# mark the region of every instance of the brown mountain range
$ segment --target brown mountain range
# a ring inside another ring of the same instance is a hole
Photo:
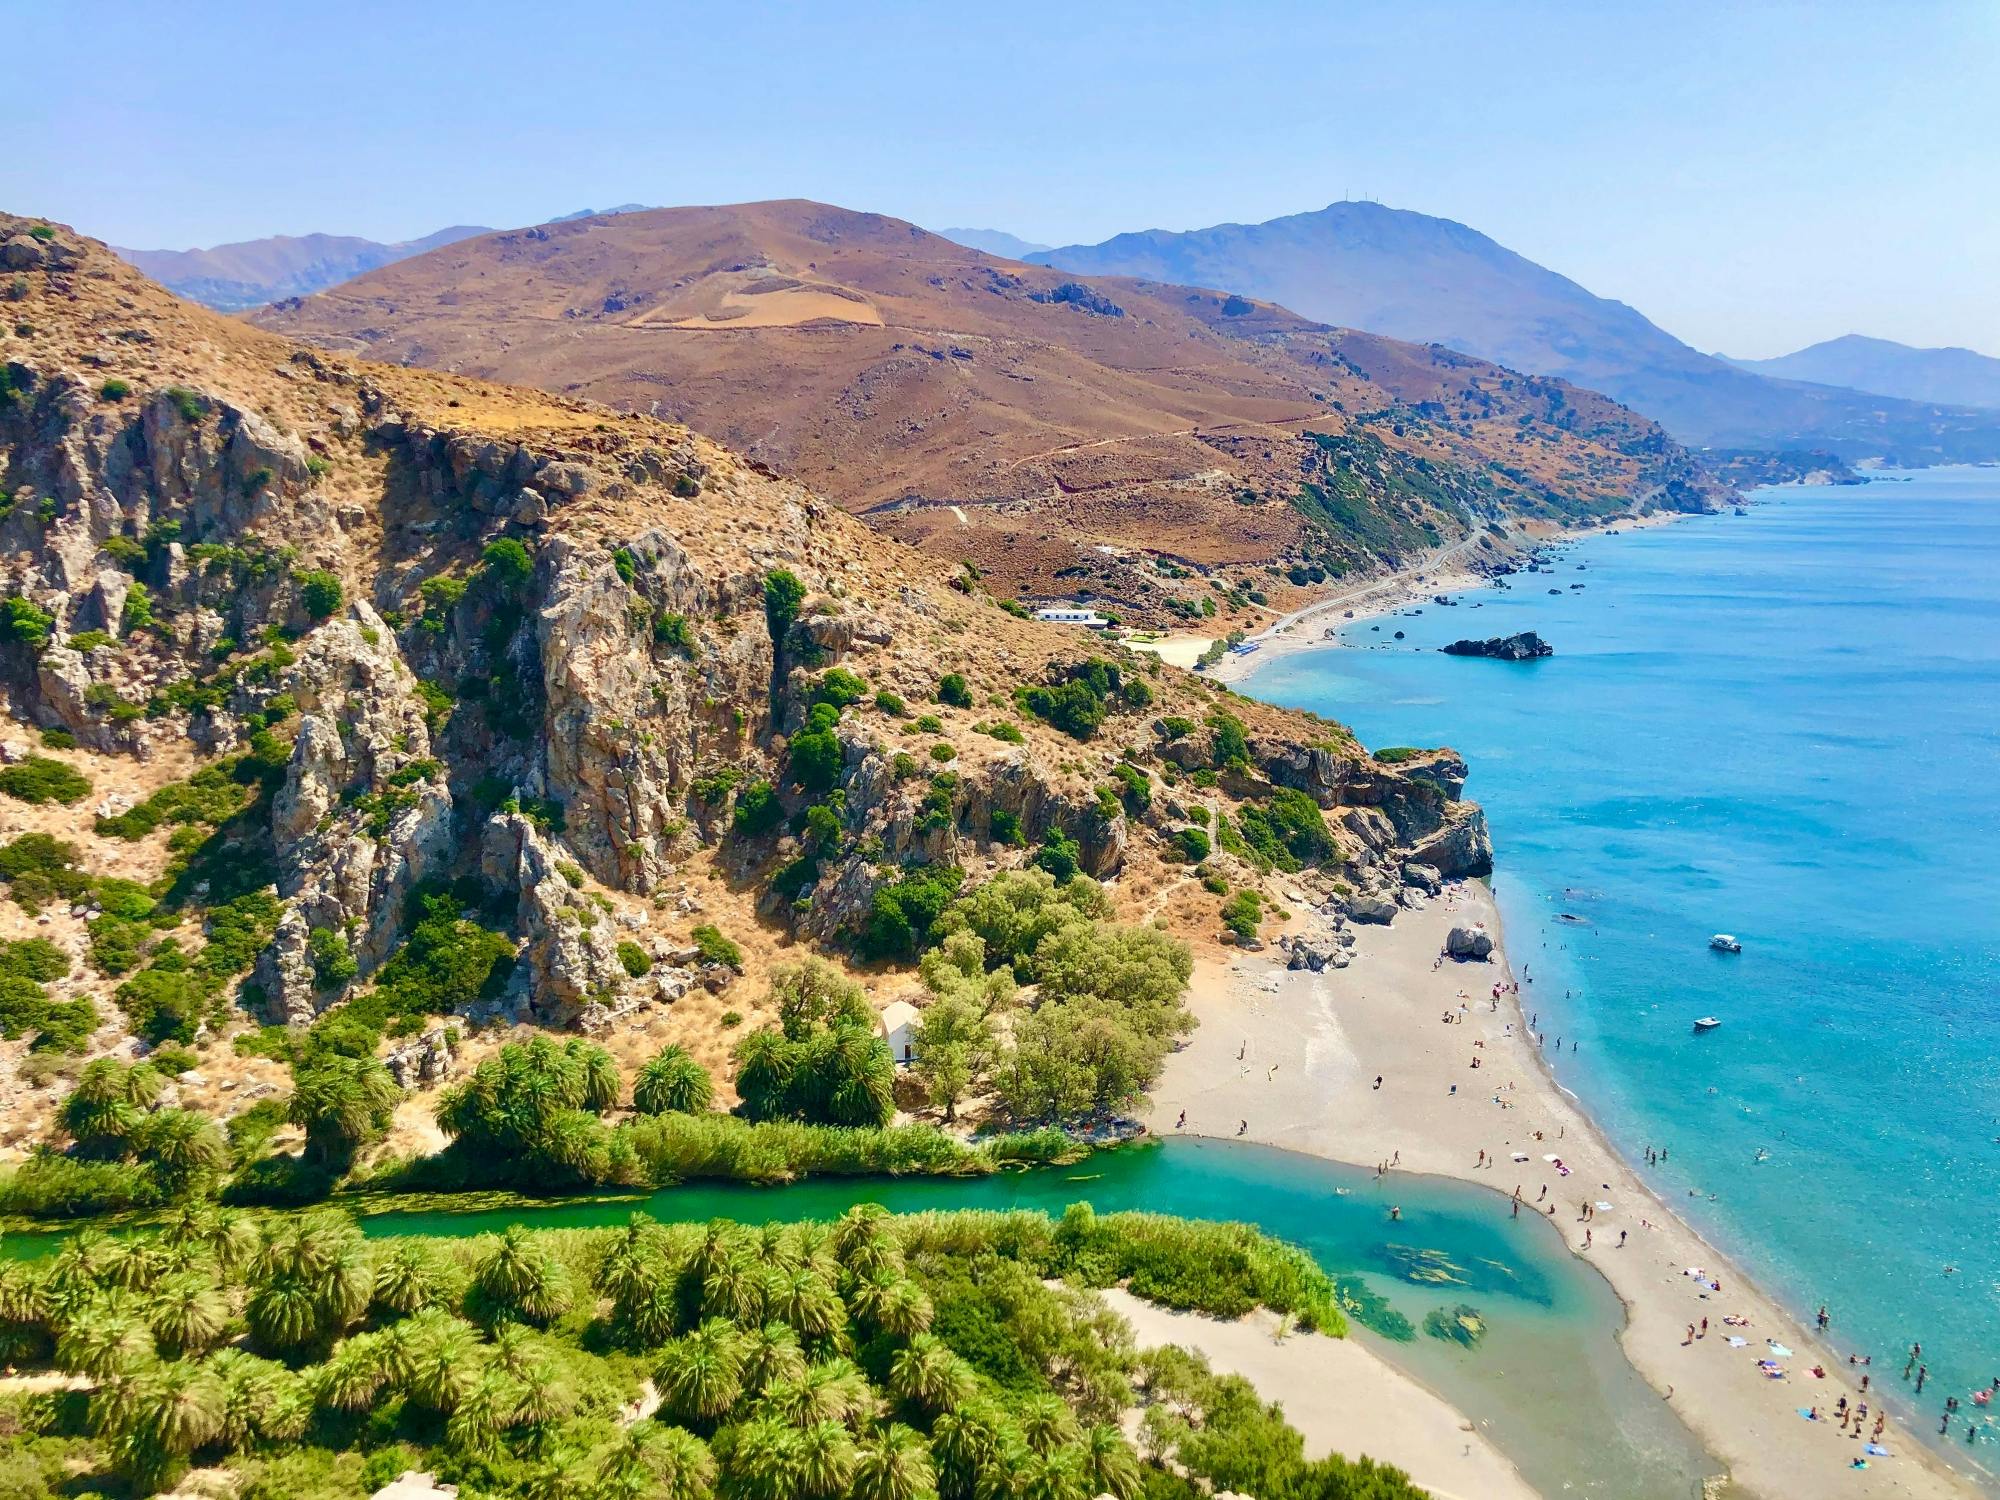
[[[1192,607],[1178,569],[1270,565],[1342,573],[1391,563],[1495,521],[1566,522],[1638,506],[1702,507],[1720,492],[1657,425],[1600,395],[1453,353],[1317,324],[1272,304],[1157,282],[1074,276],[973,251],[898,220],[800,201],[636,213],[470,238],[257,315],[262,325],[373,358],[525,383],[687,423],[827,493],[888,531],[979,566],[996,590],[1037,597],[1082,596],[1155,620]]]

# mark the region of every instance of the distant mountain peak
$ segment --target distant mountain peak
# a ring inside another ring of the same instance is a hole
[[[1921,348],[1882,338],[1850,333],[1817,343],[1787,355],[1765,360],[1732,360],[1738,367],[1769,376],[1838,387],[1913,401],[2000,410],[2000,359],[1960,346]]]
[[[1255,224],[1220,224],[1192,231],[1149,230],[1029,255],[1027,260],[1080,275],[1125,276],[1232,292],[1281,304],[1309,318],[1419,343],[1444,345],[1527,373],[1553,376],[1606,393],[1659,421],[1684,441],[1710,447],[1826,449],[1849,459],[1880,458],[1915,464],[2000,458],[2000,420],[1974,407],[1999,404],[1968,373],[1929,384],[1868,384],[1772,367],[1783,362],[1734,362],[1695,351],[1622,302],[1604,298],[1462,223],[1367,200],[1339,200],[1320,208]]]
[[[959,227],[935,231],[941,237],[967,247],[1009,259],[1023,259],[1052,248],[1046,245],[1026,240],[1002,230]]]

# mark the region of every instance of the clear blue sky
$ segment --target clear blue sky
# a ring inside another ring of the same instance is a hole
[[[1825,0],[1819,5],[1419,0],[1316,4],[692,5],[436,0],[341,4],[0,0],[0,27],[12,78],[0,204],[65,220],[117,244],[174,248],[316,229],[398,240],[461,221],[507,227],[628,200],[667,205],[804,195],[936,226],[994,226],[1043,242],[1093,241],[1123,230],[1265,219],[1353,194],[1461,220],[1602,294],[1624,299],[1696,346],[1759,357],[1847,331],[2000,350],[2000,10],[1993,0]]]

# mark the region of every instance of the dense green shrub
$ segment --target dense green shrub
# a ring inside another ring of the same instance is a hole
[[[1382,764],[1401,764],[1420,757],[1427,752],[1413,747],[1401,746],[1380,748],[1373,753],[1373,759]]]
[[[1077,841],[1060,829],[1051,829],[1035,856],[1035,865],[1053,877],[1058,884],[1066,883],[1078,874],[1081,867],[1081,848]]]
[[[355,978],[358,972],[358,963],[345,932],[332,928],[315,928],[309,936],[309,952],[317,983],[321,989],[336,989]]]
[[[806,595],[806,587],[798,577],[786,569],[775,569],[766,573],[763,592],[767,624],[774,646],[781,651],[786,636],[797,617]]]
[[[653,619],[653,634],[655,641],[690,657],[694,655],[696,648],[696,640],[688,619],[683,614],[662,610]]]
[[[0,640],[15,642],[37,653],[47,646],[52,637],[55,622],[53,615],[23,597],[14,597],[0,602]]]
[[[629,976],[636,979],[647,975],[652,970],[652,959],[643,947],[629,939],[619,941],[616,950],[621,966]]]
[[[775,830],[783,822],[784,810],[775,789],[769,781],[761,778],[749,783],[737,796],[732,817],[732,829],[737,836],[749,838],[760,837]]]
[[[838,782],[843,766],[843,753],[837,730],[840,710],[833,702],[816,702],[809,712],[805,727],[791,739],[788,749],[788,761],[793,780],[808,791],[825,792]]]
[[[341,607],[344,595],[343,585],[337,574],[323,570],[308,570],[296,575],[301,604],[309,617],[315,620],[325,620]]]
[[[1025,835],[1018,815],[1008,809],[994,808],[989,815],[989,831],[993,842],[1010,847],[1025,847]]]
[[[880,711],[892,717],[901,718],[907,713],[907,706],[904,699],[893,691],[885,689],[877,692],[874,698],[874,705]]]
[[[449,1014],[477,1001],[497,997],[504,989],[513,971],[515,946],[511,938],[461,914],[460,902],[449,892],[425,891],[412,903],[419,914],[403,943],[378,970],[374,992],[363,1001],[368,1010],[388,1018]]]
[[[0,792],[25,802],[38,805],[50,802],[73,805],[91,792],[91,782],[84,776],[63,762],[31,753],[20,762],[0,769]]]
[[[100,398],[107,402],[119,402],[131,394],[131,385],[123,379],[112,378],[103,382],[99,389]]]
[[[1208,857],[1211,851],[1211,843],[1208,835],[1203,829],[1190,827],[1177,830],[1173,836],[1173,841],[1183,858],[1190,864],[1199,864]]]
[[[1225,712],[1217,711],[1209,716],[1208,723],[1212,731],[1211,751],[1213,767],[1218,770],[1248,767],[1250,755],[1245,727],[1240,720]]]
[[[1263,904],[1261,894],[1254,889],[1246,888],[1236,892],[1223,903],[1220,914],[1224,927],[1240,941],[1255,939],[1263,916]]]
[[[743,968],[744,958],[741,948],[726,936],[714,924],[701,924],[692,929],[690,936],[699,953],[702,962],[720,964],[739,970]]]
[[[872,959],[913,958],[932,932],[932,926],[963,884],[964,872],[954,865],[929,865],[911,870],[895,881],[877,887],[871,898],[869,913],[855,941],[856,951]]]
[[[1336,853],[1334,841],[1318,805],[1305,792],[1287,788],[1276,791],[1262,803],[1246,803],[1238,809],[1237,825],[1243,839],[1260,865],[1290,871],[1324,862]]]
[[[956,672],[946,674],[940,679],[937,691],[937,698],[940,703],[959,708],[970,708],[974,702],[966,677]]]

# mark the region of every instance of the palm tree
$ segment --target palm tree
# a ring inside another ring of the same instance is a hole
[[[155,1490],[168,1488],[191,1454],[217,1437],[223,1426],[224,1394],[221,1382],[212,1369],[186,1360],[159,1364],[134,1377],[129,1402],[125,1405],[112,1445],[118,1468],[134,1483]]]
[[[876,1404],[873,1392],[862,1372],[847,1358],[837,1357],[811,1366],[798,1384],[802,1394],[797,1404],[796,1422],[802,1426],[825,1421],[851,1423],[871,1414]]]
[[[806,1492],[803,1486],[801,1439],[799,1431],[772,1417],[757,1417],[727,1430],[718,1438],[715,1451],[720,1468],[718,1490],[728,1500],[801,1500]]]
[[[634,1108],[644,1114],[684,1113],[697,1114],[707,1111],[712,1105],[713,1089],[708,1073],[680,1046],[671,1044],[642,1066],[636,1079],[633,1096]]]
[[[232,1276],[242,1271],[256,1255],[261,1243],[254,1222],[242,1211],[220,1208],[210,1202],[192,1202],[178,1208],[159,1231],[158,1239],[161,1245],[198,1247],[212,1256],[223,1273]]]
[[[1080,1441],[1082,1433],[1073,1413],[1060,1397],[1045,1394],[1023,1397],[1014,1415],[1022,1437],[1030,1450],[1045,1455]]]
[[[447,1443],[463,1453],[489,1458],[498,1451],[501,1434],[518,1421],[525,1390],[517,1381],[503,1371],[489,1368],[464,1390],[451,1411],[446,1428]]]
[[[893,1281],[883,1292],[874,1310],[874,1321],[883,1332],[899,1340],[911,1338],[927,1330],[931,1322],[934,1310],[930,1298],[913,1279],[906,1276]]]
[[[750,1324],[762,1320],[766,1275],[743,1247],[732,1247],[731,1253],[706,1273],[701,1284],[701,1309],[704,1317],[723,1317],[740,1324]]]
[[[766,1289],[767,1312],[791,1325],[806,1342],[817,1343],[833,1340],[845,1323],[845,1308],[829,1280],[817,1269],[802,1268],[788,1272],[779,1272],[768,1279]]]
[[[522,1388],[515,1415],[520,1424],[543,1427],[567,1416],[575,1403],[575,1395],[545,1338],[517,1324],[504,1324],[495,1332],[488,1352],[493,1368],[511,1377]]]
[[[863,1439],[857,1447],[848,1489],[851,1500],[936,1500],[936,1485],[928,1447],[915,1429],[893,1422],[872,1437]]]
[[[402,1390],[417,1404],[445,1414],[452,1413],[480,1376],[481,1346],[477,1331],[471,1324],[438,1309],[427,1308],[392,1329]]]
[[[397,1316],[406,1316],[427,1307],[444,1305],[452,1300],[453,1278],[443,1259],[427,1240],[407,1237],[400,1242],[376,1265],[371,1296],[372,1305],[379,1310]]]
[[[87,1064],[57,1112],[58,1125],[73,1139],[82,1155],[101,1158],[123,1157],[140,1121],[157,1099],[164,1082],[156,1070],[142,1063],[128,1068],[111,1058],[99,1058]]]
[[[149,1286],[158,1274],[160,1266],[149,1240],[134,1236],[123,1236],[111,1239],[98,1256],[94,1279],[100,1286],[134,1291]]]
[[[567,1271],[544,1250],[521,1225],[513,1225],[477,1267],[474,1278],[477,1289],[505,1311],[544,1327],[568,1311],[575,1299]]]
[[[146,1118],[136,1132],[135,1145],[142,1155],[153,1163],[156,1179],[169,1199],[178,1200],[193,1194],[230,1165],[229,1146],[212,1118],[187,1109],[164,1109]]]
[[[298,1379],[281,1365],[234,1348],[225,1348],[210,1356],[205,1362],[220,1384],[223,1398],[215,1442],[232,1450],[244,1448],[257,1438],[276,1440],[282,1438],[286,1409],[296,1404]]]
[[[777,1382],[799,1380],[806,1374],[807,1362],[795,1331],[786,1323],[773,1321],[744,1336],[743,1385],[745,1393],[755,1396]]]
[[[782,1119],[791,1113],[791,1096],[799,1068],[801,1047],[775,1029],[761,1028],[745,1036],[732,1050],[737,1069],[735,1084],[745,1115],[752,1120]]]
[[[687,1422],[712,1423],[727,1415],[741,1396],[742,1354],[740,1340],[733,1326],[723,1319],[707,1319],[695,1331],[669,1345],[654,1375],[664,1407]]]
[[[630,1427],[619,1445],[604,1457],[595,1486],[585,1484],[549,1494],[546,1500],[570,1500],[579,1494],[590,1500],[708,1500],[715,1480],[717,1466],[706,1443],[685,1429],[647,1420]],[[540,1494],[531,1494],[528,1500],[544,1500]]]
[[[940,1493],[958,1500],[967,1500],[976,1493],[985,1474],[999,1463],[1003,1445],[1014,1437],[998,1407],[981,1397],[940,1415],[932,1425],[931,1448]]]
[[[1059,1448],[1047,1454],[1038,1453],[1017,1444],[1006,1447],[997,1463],[982,1474],[977,1493],[984,1500],[1088,1500],[1093,1496],[1082,1450],[1076,1447]]]
[[[173,1359],[203,1352],[220,1340],[229,1323],[230,1307],[226,1295],[213,1277],[198,1270],[187,1270],[167,1276],[157,1283],[148,1316],[150,1328],[164,1355]]]
[[[1093,1496],[1110,1495],[1116,1500],[1133,1500],[1144,1489],[1144,1479],[1137,1456],[1117,1426],[1101,1424],[1090,1428],[1085,1435],[1083,1447],[1086,1459],[1090,1492]]]
[[[136,1369],[155,1357],[153,1338],[130,1297],[101,1294],[83,1304],[63,1324],[56,1343],[56,1362],[63,1370],[101,1380]]]
[[[297,1352],[329,1343],[365,1313],[373,1287],[359,1233],[350,1219],[336,1213],[316,1212],[278,1219],[270,1230],[252,1272],[252,1288],[244,1311],[252,1336],[267,1347]]]
[[[582,1086],[581,1107],[600,1114],[617,1106],[622,1092],[622,1079],[615,1061],[604,1047],[573,1038],[567,1044],[567,1052],[580,1065]]]
[[[852,1476],[856,1456],[853,1440],[846,1427],[837,1421],[820,1421],[800,1430],[796,1449],[798,1493],[816,1500],[829,1500],[844,1492]]]
[[[927,1334],[920,1334],[891,1358],[887,1384],[893,1395],[934,1415],[960,1406],[972,1396],[977,1384],[963,1361],[943,1342]]]
[[[392,1339],[381,1333],[361,1333],[342,1340],[325,1363],[310,1373],[319,1403],[341,1410],[359,1412],[369,1408],[391,1376]]]
[[[360,1151],[383,1135],[403,1094],[383,1064],[373,1056],[353,1057],[328,1053],[301,1062],[294,1068],[294,1091],[287,1105],[288,1119],[306,1131],[306,1160],[334,1172],[346,1172]]]

